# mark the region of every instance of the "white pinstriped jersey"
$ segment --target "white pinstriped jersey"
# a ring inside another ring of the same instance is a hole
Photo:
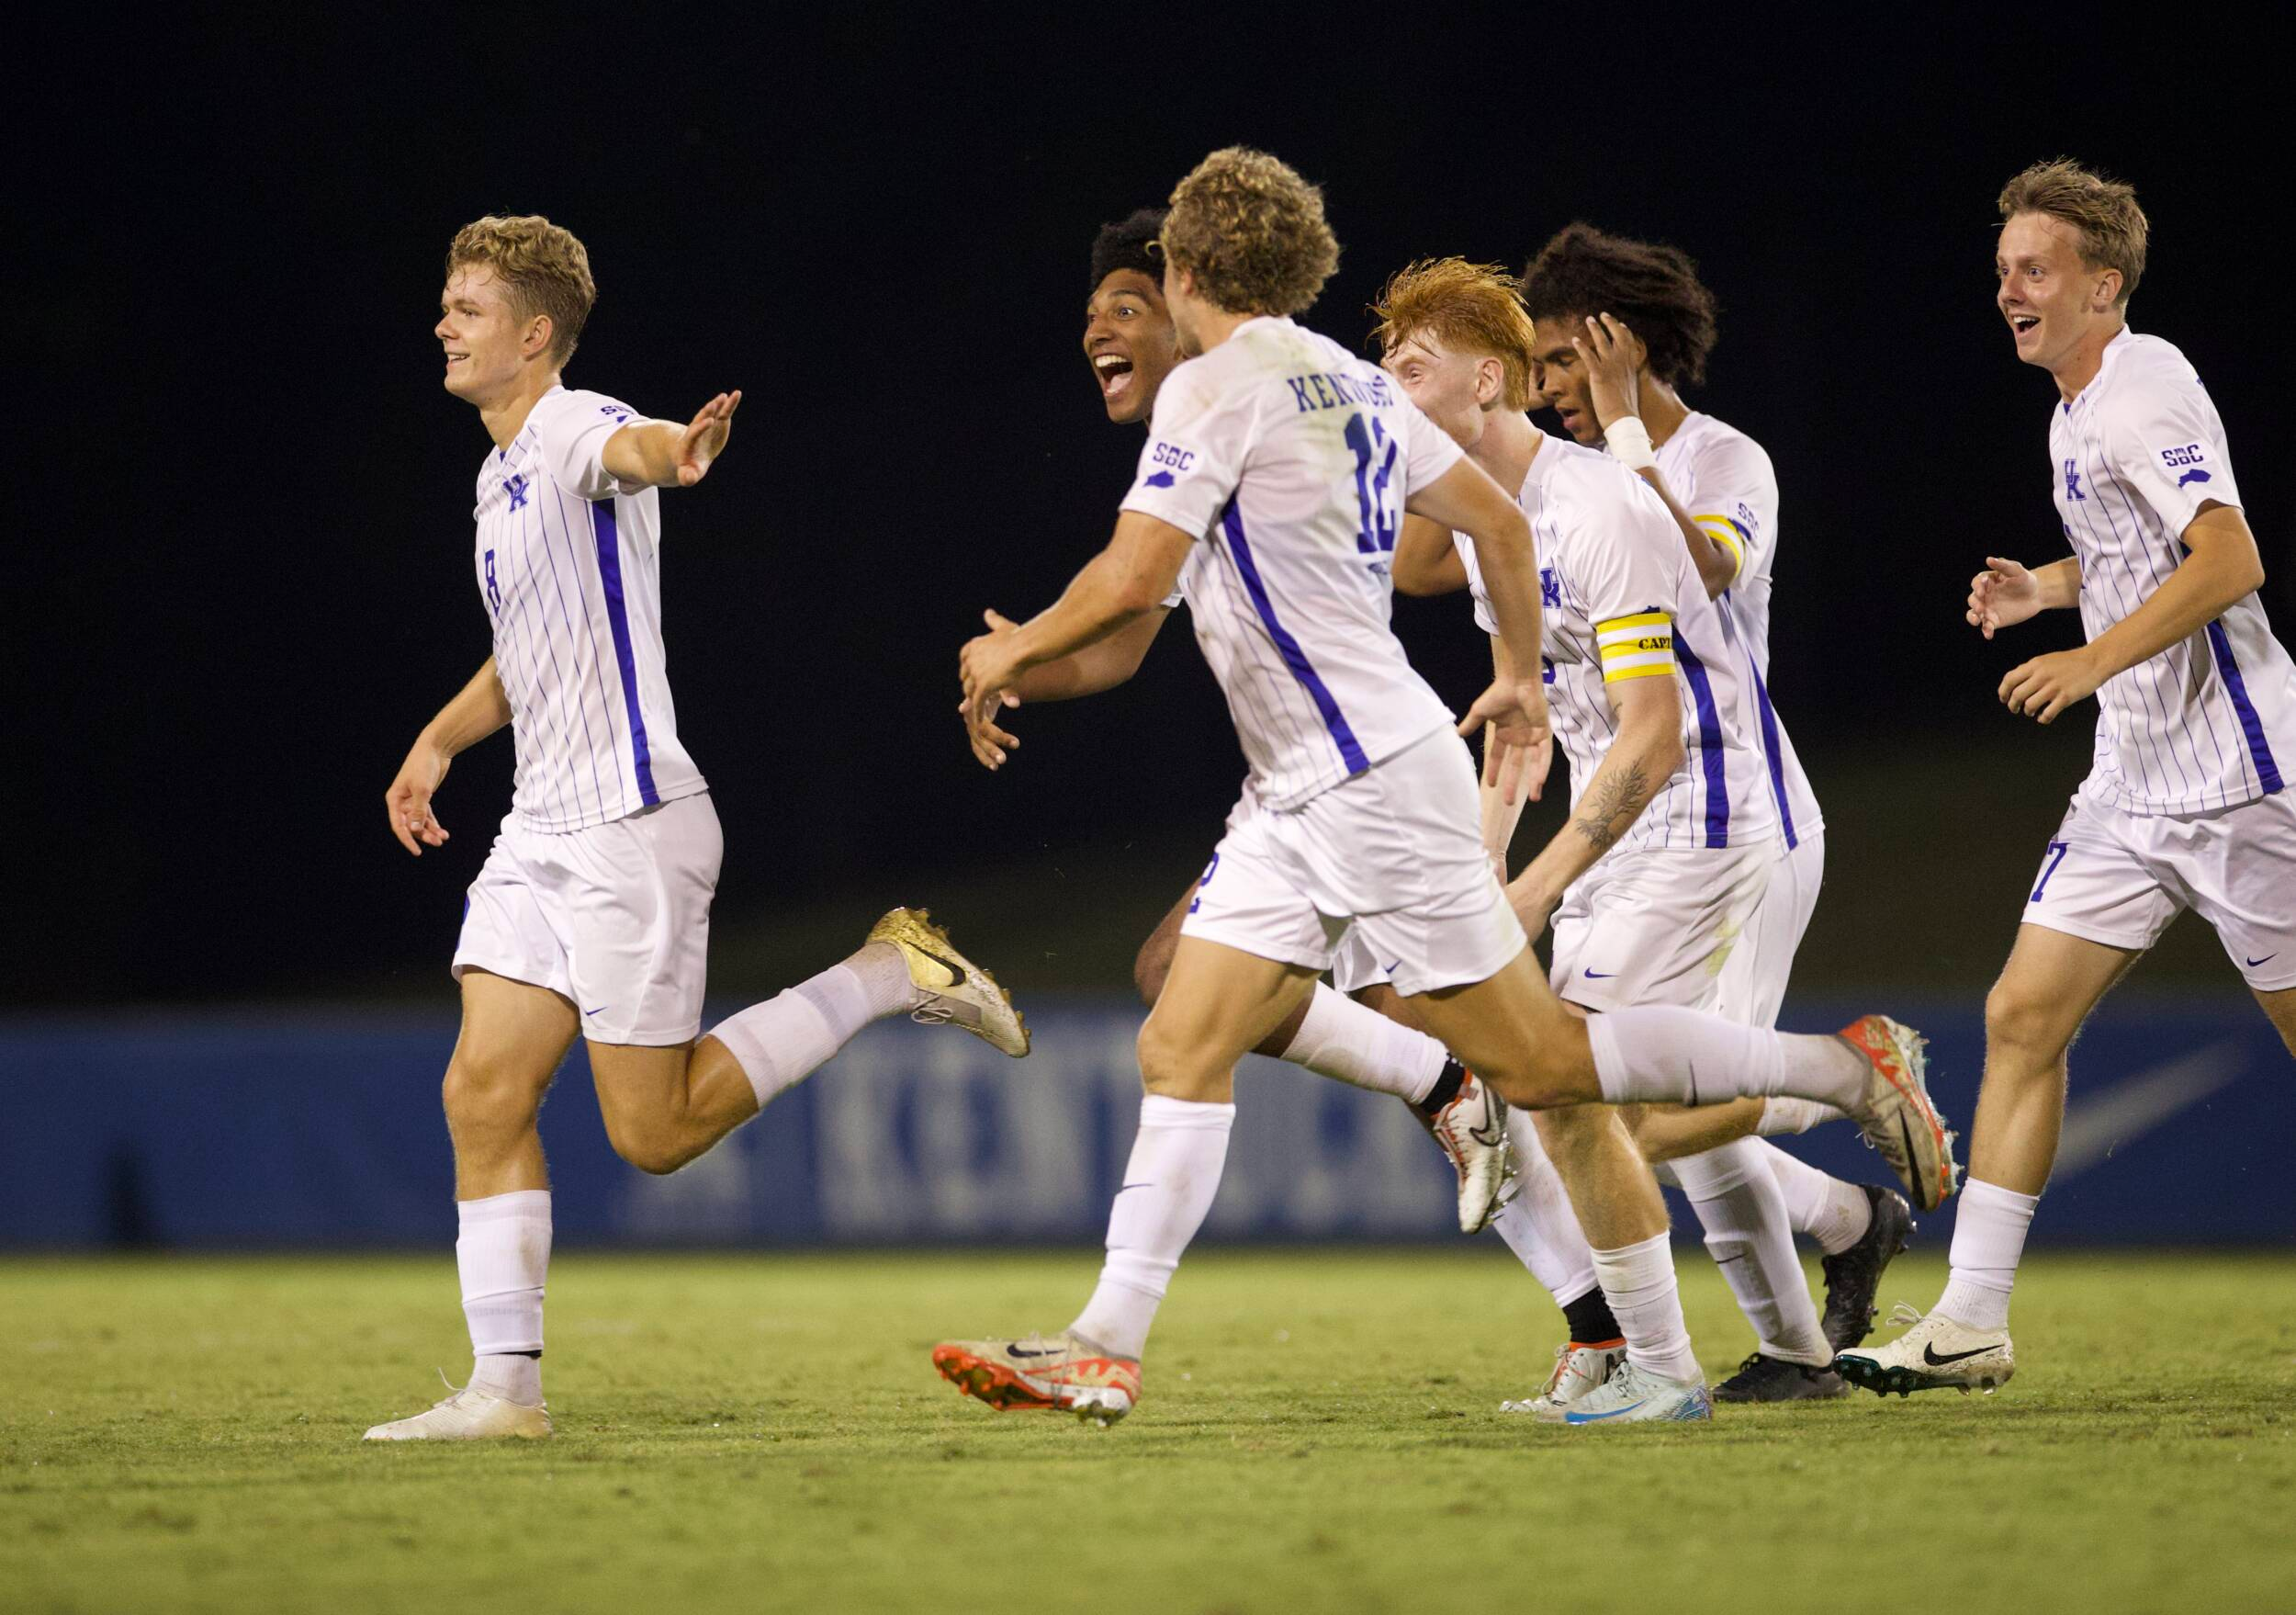
[[[1436,480],[1461,458],[1461,450],[1412,404],[1383,371],[1288,319],[1247,320],[1226,342],[1175,368],[1160,390],[1136,480],[1123,504],[1201,536],[1181,572],[1199,642],[1226,695],[1259,802],[1277,810],[1291,808],[1452,722],[1450,711],[1410,665],[1391,629],[1391,554],[1409,491]]]
[[[477,480],[476,573],[493,630],[496,670],[512,708],[516,762],[512,812],[527,829],[556,833],[604,823],[707,788],[677,737],[660,626],[658,496],[653,488],[625,492],[601,463],[603,443],[622,425],[644,419],[606,395],[559,387],[538,401],[513,443],[488,456]]]
[[[2222,421],[2189,361],[2168,342],[2124,331],[2107,346],[2099,371],[2077,397],[2051,412],[2052,495],[2081,569],[2080,610],[2087,637],[2092,640],[2135,610],[2181,562],[2181,537],[2205,501],[2240,506]],[[2092,771],[2080,789],[2094,800],[2138,815],[2191,813],[2236,805],[2282,789],[2283,770],[2296,765],[2296,664],[2273,635],[2261,603],[2253,592],[2192,637],[2107,681],[2096,694],[2100,706]]]
[[[1725,630],[1742,666],[1741,693],[1751,696],[1751,712],[1741,716],[1763,754],[1784,838],[1790,848],[1824,827],[1819,806],[1767,686],[1770,673],[1769,631],[1779,494],[1768,454],[1751,437],[1707,414],[1693,411],[1657,451],[1657,469],[1680,504],[1739,561],[1739,574],[1718,601]]]
[[[1745,717],[1753,707],[1742,692],[1747,677],[1728,644],[1719,612],[1707,597],[1668,510],[1648,484],[1606,455],[1545,434],[1519,497],[1536,538],[1542,592],[1543,669],[1554,729],[1568,759],[1574,808],[1618,731],[1606,686],[1626,678],[1674,674],[1683,711],[1685,761],[1618,842],[1626,850],[1742,846],[1776,836],[1778,823],[1763,762]],[[1471,543],[1453,535],[1468,572],[1479,625],[1491,633],[1496,628]]]

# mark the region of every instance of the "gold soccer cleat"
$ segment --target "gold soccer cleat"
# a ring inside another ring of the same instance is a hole
[[[867,943],[888,943],[900,950],[920,999],[909,1014],[919,1023],[957,1025],[1017,1058],[1029,1054],[1030,1035],[1008,994],[997,985],[992,976],[954,949],[944,929],[931,921],[928,909],[898,908],[880,918],[868,933]]]

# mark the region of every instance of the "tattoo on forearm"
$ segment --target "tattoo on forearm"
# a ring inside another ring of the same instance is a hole
[[[1633,763],[1615,775],[1599,783],[1582,805],[1581,815],[1572,819],[1572,827],[1599,850],[1607,851],[1634,821],[1650,798],[1651,785],[1642,763]]]

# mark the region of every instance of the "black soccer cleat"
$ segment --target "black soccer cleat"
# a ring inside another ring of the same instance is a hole
[[[1907,1200],[1893,1191],[1864,1185],[1872,1214],[1868,1231],[1849,1250],[1822,1258],[1821,1268],[1828,1296],[1820,1331],[1838,1354],[1860,1344],[1872,1333],[1876,1313],[1875,1298],[1882,1275],[1893,1259],[1909,1247],[1916,1225]]]
[[[1735,1374],[1714,1388],[1712,1395],[1715,1401],[1741,1404],[1834,1398],[1847,1395],[1851,1386],[1829,1366],[1802,1364],[1770,1357],[1758,1351],[1745,1359]]]

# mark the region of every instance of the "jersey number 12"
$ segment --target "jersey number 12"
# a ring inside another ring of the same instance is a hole
[[[1378,419],[1358,412],[1348,418],[1344,437],[1355,455],[1355,485],[1358,499],[1360,520],[1357,540],[1359,551],[1367,554],[1391,552],[1395,548],[1400,520],[1391,479],[1398,449]]]

